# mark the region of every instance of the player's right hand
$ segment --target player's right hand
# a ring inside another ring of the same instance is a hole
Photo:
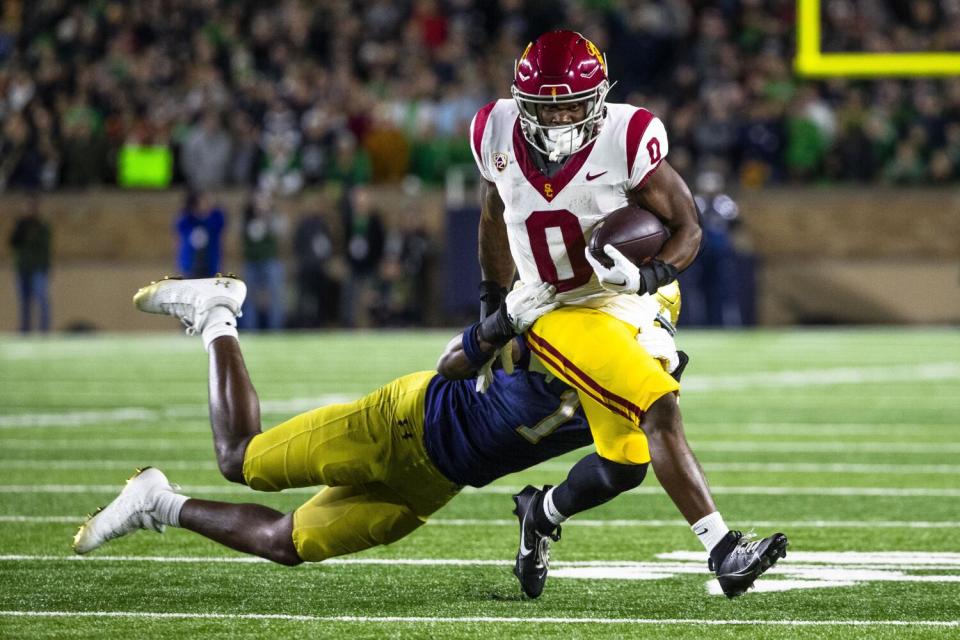
[[[479,287],[481,308],[480,315],[480,320],[482,320],[498,311],[506,293],[506,289],[496,281],[492,280],[485,280],[480,283]]]
[[[506,298],[506,310],[511,326],[517,335],[524,333],[538,319],[544,314],[557,308],[560,304],[554,298],[556,291],[555,287],[548,283],[536,282],[523,285],[509,293]]]

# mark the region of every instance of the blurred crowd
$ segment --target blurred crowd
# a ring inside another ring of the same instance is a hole
[[[246,283],[248,294],[239,323],[244,329],[277,331],[286,328],[401,326],[418,326],[437,319],[426,315],[431,297],[429,277],[436,267],[434,242],[416,217],[406,216],[395,225],[387,226],[366,185],[355,185],[345,190],[338,204],[338,233],[328,223],[328,217],[318,210],[297,217],[296,223],[270,190],[261,189],[251,192],[240,211],[232,212],[206,192],[188,191],[173,225],[177,239],[176,262],[178,272],[186,277],[205,278],[226,271],[223,248],[227,234],[238,234],[242,254],[230,265]],[[287,277],[288,267],[292,267],[291,277]]]
[[[514,60],[538,32],[561,26],[580,30],[607,53],[614,86],[610,99],[646,106],[665,120],[671,137],[671,162],[689,179],[704,170],[721,172],[729,183],[747,186],[814,181],[881,181],[900,184],[948,182],[960,176],[960,79],[800,82],[791,72],[795,35],[795,0],[365,0],[255,2],[251,0],[8,0],[0,4],[0,185],[49,189],[115,183],[122,149],[152,144],[171,150],[174,182],[203,190],[240,184],[285,194],[332,181],[348,184],[399,181],[409,176],[440,183],[449,166],[472,163],[467,142],[468,123],[476,109],[495,97],[508,97]],[[960,51],[960,0],[835,0],[824,4],[823,47],[830,51]]]

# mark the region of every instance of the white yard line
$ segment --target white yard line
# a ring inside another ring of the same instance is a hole
[[[724,390],[742,391],[757,388],[777,388],[851,384],[880,383],[904,381],[925,381],[955,379],[960,378],[960,365],[955,362],[938,362],[919,365],[908,365],[807,369],[782,371],[739,373],[735,375],[711,376],[691,376],[682,382],[682,392],[704,392]]]
[[[694,451],[731,452],[841,453],[936,454],[947,454],[960,453],[960,442],[953,441],[920,443],[912,441],[864,442],[826,441],[782,441],[705,440],[693,437],[691,444]],[[107,451],[149,451],[161,449],[183,450],[187,446],[209,447],[209,434],[197,432],[196,437],[164,438],[98,438],[88,437],[43,439],[33,438],[3,438],[0,443],[4,450],[33,451],[42,451],[57,449]]]
[[[792,566],[811,564],[817,565],[870,566],[908,565],[912,566],[945,565],[960,569],[960,553],[952,552],[896,551],[867,552],[853,551],[816,551],[812,552],[790,551],[788,555]],[[675,551],[657,554],[658,560],[664,560],[695,563],[701,561],[704,553],[693,551]]]
[[[946,620],[812,620],[684,619],[557,617],[429,616],[330,616],[283,614],[172,612],[122,611],[0,611],[0,616],[7,617],[96,618],[201,619],[228,620],[275,620],[300,622],[400,623],[436,623],[545,624],[666,625],[675,626],[698,625],[721,626],[829,627],[833,626],[850,627],[869,627],[880,626],[953,628],[960,627],[960,621]]]
[[[936,431],[953,429],[957,426],[956,422],[839,422],[780,422],[766,421],[736,422],[709,422],[704,420],[703,416],[693,415],[685,420],[686,431],[706,435],[710,434],[729,435],[729,431],[736,435],[777,435],[784,436],[801,435],[805,436],[868,435],[876,435],[893,433],[912,434],[921,429]]]
[[[778,473],[883,474],[960,475],[960,465],[936,464],[932,465],[910,464],[809,463],[746,463],[742,462],[726,463],[709,462],[701,464],[707,471],[720,472],[761,472]],[[14,459],[1,461],[5,469],[33,470],[133,470],[137,464],[129,459],[105,459],[101,458],[71,459],[58,458],[54,459]],[[151,465],[166,470],[217,470],[217,464],[211,460],[164,460],[150,459]],[[533,468],[542,471],[568,471],[574,461],[549,461],[541,463]]]
[[[782,521],[748,521],[747,526],[757,528],[779,528],[788,529],[807,528],[830,529],[844,528],[921,529],[960,529],[960,521],[913,521],[879,520],[784,520]],[[687,527],[687,523],[680,519],[612,519],[604,520],[575,518],[566,522],[565,527],[589,527],[598,528],[617,527],[626,528],[633,527],[650,528]],[[0,515],[0,523],[47,524],[80,524],[85,518],[81,515]],[[483,527],[498,526],[517,527],[517,520],[513,518],[507,519],[433,518],[426,521],[428,525],[451,527]]]
[[[759,528],[779,528],[788,529],[805,528],[832,529],[841,528],[928,529],[953,529],[960,528],[960,521],[849,520],[804,520],[756,521],[750,520],[745,523],[748,527]],[[564,523],[564,527],[645,527],[649,528],[688,527],[687,521],[679,519],[670,520],[666,519],[613,519],[603,520],[574,518]],[[456,519],[434,518],[427,520],[427,525],[446,526],[502,526],[517,527],[517,519]]]
[[[26,470],[84,470],[88,471],[107,470],[119,470],[132,472],[137,467],[137,463],[127,459],[91,459],[30,459],[4,460],[0,463],[5,469]],[[151,465],[165,470],[191,471],[196,470],[218,470],[217,462],[210,460],[197,461],[185,460],[162,460],[150,459]]]
[[[932,569],[960,571],[960,553],[944,552],[897,551],[881,552],[800,552],[790,551],[790,569],[801,567],[813,568],[837,565],[857,567],[886,567]],[[91,562],[185,564],[235,564],[268,563],[265,559],[248,555],[204,556],[68,555],[20,554],[0,555],[0,562]],[[704,551],[676,551],[658,554],[655,561],[611,560],[551,561],[551,567],[603,567],[616,566],[636,568],[657,568],[661,570],[706,574]],[[338,557],[323,561],[322,565],[401,566],[510,566],[513,560],[457,558],[384,558]],[[320,562],[310,566],[321,566]]]
[[[37,413],[27,412],[0,415],[0,429],[42,428],[59,427],[77,427],[117,423],[144,422],[148,423],[181,419],[206,419],[209,411],[208,405],[174,405],[160,409],[132,406],[98,410],[86,410],[54,413],[50,412]],[[306,398],[293,398],[282,400],[266,400],[261,402],[261,412],[267,414],[293,414],[330,404],[345,402],[355,399],[360,396],[353,394],[325,394],[314,397]]]
[[[918,474],[947,475],[960,474],[960,465],[936,464],[932,465],[912,464],[870,464],[848,463],[760,463],[738,462],[729,463],[717,462],[707,462],[702,464],[706,471],[723,472],[759,472],[782,473],[818,473],[841,474]],[[573,466],[573,461],[549,461],[537,465],[534,469],[556,471],[567,471]],[[4,465],[11,466],[10,461]],[[95,463],[87,462],[91,466]]]
[[[720,495],[776,495],[791,496],[796,495],[882,497],[960,497],[960,489],[950,488],[898,488],[876,487],[810,487],[782,486],[778,487],[764,486],[719,486],[710,488],[712,493]],[[522,487],[501,486],[497,485],[478,489],[466,488],[463,493],[516,494]],[[627,493],[634,494],[648,494],[659,495],[663,493],[662,488],[654,486],[636,488]],[[0,484],[0,493],[3,490]]]
[[[738,440],[704,440],[693,438],[690,447],[696,452],[704,451],[725,452],[794,452],[815,453],[826,452],[849,453],[884,453],[897,454],[901,453],[936,454],[960,453],[960,442],[937,442],[919,443],[911,441],[869,442],[820,441],[751,441],[747,442]]]
[[[683,382],[683,393],[692,393],[755,388],[780,388],[848,384],[876,383],[919,380],[928,381],[960,379],[960,364],[953,362],[936,362],[918,365],[873,366],[742,373],[735,376],[722,375],[712,376],[690,376]],[[112,409],[79,411],[56,413],[25,413],[0,415],[0,429],[51,427],[133,422],[150,422],[180,418],[204,418],[207,413],[206,405],[180,405],[159,410],[142,407],[121,407]],[[294,398],[283,400],[266,400],[262,402],[262,412],[267,413],[296,413],[334,402],[343,402],[358,398],[360,394],[328,394],[310,398]]]
[[[948,488],[897,488],[875,487],[803,487],[734,486],[730,487],[711,487],[712,493],[719,495],[798,495],[880,497],[960,497],[960,489]],[[123,485],[117,484],[0,484],[0,494],[35,494],[40,493],[63,494],[109,494],[118,493]],[[219,485],[183,485],[183,494],[237,494],[252,495],[258,493],[244,486],[223,484]],[[516,494],[522,487],[497,485],[477,489],[466,487],[462,494]],[[650,486],[630,490],[630,494],[648,494],[659,495],[663,493],[662,488]],[[317,493],[318,487],[286,489],[289,494]]]

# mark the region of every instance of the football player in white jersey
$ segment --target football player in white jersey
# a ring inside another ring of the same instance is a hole
[[[709,564],[729,598],[741,594],[786,551],[787,539],[781,532],[753,543],[727,527],[715,505],[703,473],[686,441],[676,395],[680,385],[669,374],[679,363],[655,360],[636,340],[639,333],[652,328],[658,306],[650,294],[667,285],[697,257],[702,237],[696,206],[687,185],[665,159],[669,144],[663,123],[646,109],[605,102],[610,87],[605,56],[580,33],[562,30],[545,33],[527,47],[516,64],[511,99],[500,99],[481,108],[471,124],[471,147],[483,180],[478,252],[484,279],[481,285],[481,317],[498,307],[517,269],[523,283],[542,281],[554,285],[563,306],[541,317],[526,333],[526,343],[550,372],[577,389],[598,450],[573,467],[565,481],[555,488],[527,488],[514,497],[521,526],[521,541],[515,571],[526,594],[539,594],[546,578],[549,539],[556,539],[558,525],[568,516],[606,501],[635,484],[630,468],[650,462],[658,478],[710,555]],[[604,248],[614,265],[605,268],[586,251],[594,227],[605,215],[630,203],[649,209],[669,228],[671,236],[654,260],[638,268],[610,245]]]

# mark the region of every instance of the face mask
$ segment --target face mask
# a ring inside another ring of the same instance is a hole
[[[557,162],[560,157],[564,157],[572,154],[582,146],[583,138],[582,130],[576,126],[570,126],[566,127],[550,128],[544,130],[544,138],[545,146],[548,152],[548,157],[551,162]]]

